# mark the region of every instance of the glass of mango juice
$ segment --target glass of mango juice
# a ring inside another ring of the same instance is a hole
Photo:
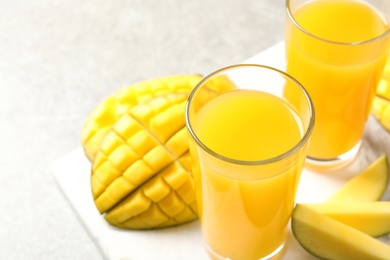
[[[390,0],[286,0],[287,13],[286,26],[286,54],[287,64],[286,71],[300,82],[308,91],[313,101],[316,112],[316,124],[314,128],[308,153],[308,162],[318,166],[335,166],[352,160],[358,152],[377,86],[389,53],[390,39]]]
[[[212,259],[275,259],[280,256],[287,237],[287,227],[294,205],[297,188],[305,158],[308,144],[314,123],[314,112],[311,100],[304,88],[292,77],[276,69],[260,65],[242,64],[223,68],[204,78],[191,93],[186,106],[186,122],[190,138],[190,150],[202,235],[206,251]],[[294,94],[291,99],[285,95],[287,89]]]

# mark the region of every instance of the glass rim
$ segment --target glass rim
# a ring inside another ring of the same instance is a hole
[[[295,153],[297,151],[306,143],[307,143],[313,130],[315,118],[315,114],[314,105],[306,89],[294,78],[288,74],[278,69],[269,66],[257,64],[238,64],[236,65],[232,65],[215,71],[203,78],[195,87],[191,92],[188,99],[186,103],[185,112],[185,118],[186,124],[188,131],[198,146],[202,148],[206,152],[210,155],[228,163],[239,165],[264,165],[273,163],[284,159]],[[270,70],[277,73],[286,78],[295,84],[303,93],[307,101],[309,108],[309,115],[310,113],[309,123],[306,128],[305,132],[299,141],[291,148],[283,153],[273,157],[265,159],[259,160],[241,160],[228,157],[220,154],[214,151],[204,144],[197,136],[194,130],[190,121],[189,114],[191,103],[193,99],[196,92],[203,86],[205,82],[223,72],[238,68],[242,68],[244,67],[258,68],[263,69]]]
[[[308,31],[299,24],[295,19],[290,9],[290,2],[294,0],[286,0],[286,9],[287,15],[290,20],[300,31],[309,36],[318,40],[328,43],[337,45],[354,46],[362,45],[374,42],[386,37],[390,34],[390,26],[388,26],[387,30],[381,34],[375,37],[366,40],[351,42],[335,41],[326,39],[318,36]]]

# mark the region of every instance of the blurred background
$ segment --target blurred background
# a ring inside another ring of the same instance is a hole
[[[32,1],[22,0],[8,1],[0,0],[0,212],[0,259],[57,259],[102,259],[101,255],[57,186],[49,167],[52,163],[80,147],[80,132],[85,119],[94,107],[105,98],[119,89],[143,80],[175,74],[198,73],[205,75],[219,68],[241,62],[282,40],[284,36],[284,0],[199,0],[193,1],[171,0],[160,1],[144,0],[117,0],[113,1],[95,0],[42,0]]]

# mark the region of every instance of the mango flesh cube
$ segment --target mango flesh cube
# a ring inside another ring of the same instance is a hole
[[[105,155],[110,154],[121,145],[125,143],[125,141],[119,136],[114,132],[109,132],[105,137],[100,145],[100,148],[101,150]]]
[[[177,132],[184,127],[181,126],[185,125],[185,117],[183,113],[185,110],[185,102],[177,105],[173,106],[162,113],[161,113],[151,120],[150,125],[151,130],[161,142],[165,142]]]
[[[116,149],[108,156],[108,160],[113,164],[114,168],[119,170],[123,172],[124,171],[133,163],[138,159],[138,156],[130,146],[126,145],[121,145]]]
[[[173,217],[178,214],[183,210],[184,210],[185,205],[178,195],[174,192],[172,191],[163,199],[159,202],[159,206],[164,212],[165,213],[171,217]]]
[[[154,202],[158,202],[161,200],[170,193],[171,188],[166,183],[162,178],[158,178],[159,176],[156,178],[154,178],[143,186],[143,191],[146,196]]]
[[[178,157],[182,156],[184,153],[188,152],[189,148],[188,142],[184,142],[181,140],[185,140],[187,137],[187,128],[185,127],[180,130],[167,141],[166,144],[167,149],[175,156]]]

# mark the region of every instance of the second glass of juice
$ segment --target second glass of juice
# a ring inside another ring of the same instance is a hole
[[[308,91],[313,101],[316,111],[316,125],[313,132],[308,153],[309,161],[316,165],[333,166],[343,163],[353,158],[359,148],[377,86],[387,59],[390,45],[390,29],[389,25],[390,17],[390,0],[287,0],[286,41],[287,72],[303,84]]]
[[[191,93],[186,108],[186,121],[190,138],[190,149],[202,234],[206,250],[212,259],[276,259],[282,250],[287,237],[287,226],[294,206],[296,193],[301,172],[305,160],[308,143],[314,124],[314,112],[311,100],[304,88],[295,80],[283,72],[266,66],[243,64],[221,69],[204,78]],[[291,98],[285,95],[287,89],[294,94]]]

